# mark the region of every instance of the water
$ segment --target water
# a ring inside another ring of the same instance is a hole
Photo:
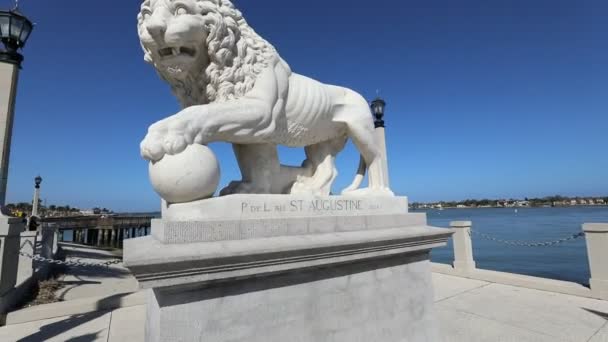
[[[517,212],[511,208],[448,209],[427,211],[429,225],[440,227],[449,227],[450,221],[468,220],[472,221],[474,230],[505,240],[520,240],[528,242],[541,242],[555,240],[580,232],[584,223],[608,222],[608,207],[565,207],[561,208],[517,208]],[[474,258],[478,268],[530,275],[587,284],[590,276],[584,237],[552,247],[513,247],[482,239],[478,236],[472,236]],[[453,247],[450,239],[449,246],[433,250],[431,258],[434,262],[449,263],[453,262]]]
[[[73,230],[64,230],[62,231],[63,237],[62,241],[69,242],[73,242]]]

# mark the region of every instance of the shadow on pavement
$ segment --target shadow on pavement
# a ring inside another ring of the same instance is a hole
[[[126,269],[117,267],[107,267],[103,266],[95,267],[72,267],[70,266],[65,269],[63,273],[67,275],[71,275],[76,277],[81,276],[95,277],[114,278],[122,278],[131,277],[131,272]]]
[[[596,315],[606,320],[608,320],[608,313],[598,311],[586,308],[582,308],[586,311]]]
[[[99,311],[90,313],[71,316],[69,318],[42,326],[38,332],[18,340],[20,342],[36,342],[45,341],[70,330],[80,325],[102,316],[108,312],[106,311]],[[83,335],[68,340],[70,341],[93,341],[94,339],[101,331],[96,333]]]
[[[87,342],[96,341],[97,339],[97,337],[101,331],[100,331],[96,333],[87,334],[69,339],[65,341],[67,342]]]
[[[121,259],[120,255],[111,254],[108,252],[103,251],[87,250],[64,249],[66,257],[75,258],[99,259]]]
[[[36,342],[45,341],[77,327],[78,326],[98,318],[115,309],[119,308],[124,297],[132,293],[123,293],[110,296],[97,301],[96,306],[96,311],[82,314],[74,315],[62,320],[42,326],[39,331],[28,336],[18,340],[20,342]],[[83,335],[65,340],[68,341],[87,342],[96,340],[103,330],[100,331]],[[106,328],[108,336],[109,336],[110,325]]]

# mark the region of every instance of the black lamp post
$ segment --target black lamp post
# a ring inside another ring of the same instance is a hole
[[[384,115],[384,111],[386,104],[384,100],[378,97],[379,98],[377,98],[371,102],[371,106],[372,112],[374,116],[374,120],[375,128],[385,127],[385,123],[383,119]]]
[[[18,11],[17,5],[12,10],[4,11],[0,11],[0,40],[4,49],[0,48],[0,84],[3,92],[7,94],[6,100],[0,102],[0,210],[3,214],[6,212],[3,208],[5,204],[9,165],[11,143],[13,122],[16,94],[19,72],[23,58],[19,51],[23,48],[31,33],[33,28],[32,22]]]
[[[42,177],[39,175],[34,179],[35,183],[35,187],[34,196],[32,204],[32,216],[38,216],[39,205],[40,199],[40,185],[42,181]]]
[[[371,109],[374,117],[375,133],[376,143],[377,143],[382,154],[382,170],[385,184],[388,186],[389,182],[388,166],[387,157],[386,143],[385,132],[385,121],[383,120],[386,103],[384,100],[378,97],[371,102]]]
[[[18,11],[17,6],[13,10],[5,11],[0,11],[0,39],[5,47],[4,51],[0,51],[0,61],[20,65],[23,60],[23,56],[17,51],[23,48],[29,37],[33,28],[32,22]]]

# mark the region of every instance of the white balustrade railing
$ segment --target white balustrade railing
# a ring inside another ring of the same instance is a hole
[[[585,236],[589,263],[589,267],[591,272],[590,285],[590,290],[594,297],[608,299],[608,223],[588,223],[583,225],[582,231],[560,239],[546,242],[530,242],[502,240],[473,230],[471,221],[455,221],[450,223],[450,225],[454,232],[453,237],[454,259],[452,266],[455,271],[463,275],[473,275],[477,270],[473,254],[472,241],[471,236],[478,236],[482,238],[505,244],[514,246],[533,247],[541,247],[554,246],[563,243]]]

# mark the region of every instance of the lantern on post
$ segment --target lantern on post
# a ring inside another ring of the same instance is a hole
[[[382,99],[378,97],[379,98],[377,98],[371,102],[371,107],[374,118],[375,127],[377,128],[381,127],[385,127],[383,118],[384,116],[384,111],[386,104],[386,102]]]
[[[385,179],[385,184],[389,184],[388,164],[387,159],[387,154],[385,132],[385,123],[384,118],[386,103],[384,100],[378,97],[371,102],[371,109],[374,119],[375,133],[376,137],[376,141],[380,150],[382,154],[382,161],[383,175]]]
[[[32,204],[32,216],[38,216],[40,197],[40,185],[42,181],[42,177],[39,175],[34,179],[35,181],[35,185],[34,196]]]
[[[20,65],[23,60],[23,56],[17,51],[24,47],[33,29],[33,23],[18,11],[17,6],[13,10],[5,11],[0,11],[0,37],[5,49],[0,52],[0,61]]]

